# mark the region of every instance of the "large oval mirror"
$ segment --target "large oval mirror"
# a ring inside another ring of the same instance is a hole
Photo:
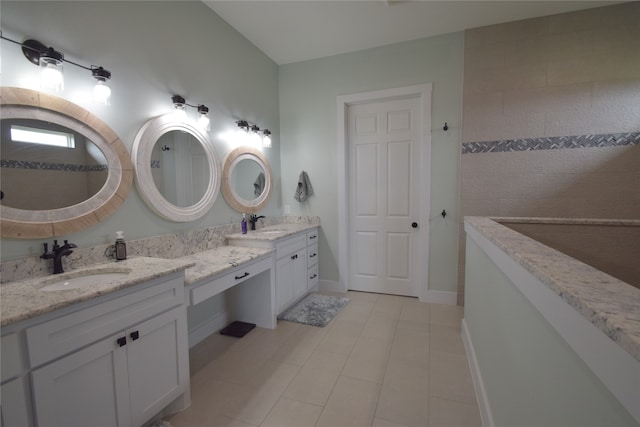
[[[57,236],[79,231],[96,224],[114,212],[124,201],[131,187],[133,170],[126,148],[116,134],[104,123],[88,111],[64,99],[27,89],[3,87],[1,91],[1,161],[0,165],[1,201],[1,233],[3,237],[24,238],[43,238]]]
[[[192,221],[205,215],[213,205],[219,192],[219,168],[212,141],[195,123],[188,120],[177,120],[174,114],[167,114],[150,120],[139,131],[133,144],[132,155],[136,179],[141,196],[152,210],[165,219],[178,222]]]
[[[268,203],[272,190],[272,175],[268,160],[257,150],[250,147],[239,147],[228,154],[224,163],[222,189],[225,199],[234,210],[244,213],[256,213]]]

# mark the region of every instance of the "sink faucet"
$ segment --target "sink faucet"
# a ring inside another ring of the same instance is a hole
[[[256,214],[251,214],[249,218],[250,226],[250,230],[256,230],[256,223],[258,219],[264,218],[266,217],[262,215],[258,216],[254,215]]]
[[[64,240],[64,245],[59,247],[57,239],[54,242],[51,252],[48,252],[48,244],[44,242],[44,252],[39,258],[46,259],[53,259],[53,274],[59,274],[64,272],[62,262],[62,256],[68,256],[73,253],[72,248],[77,248],[77,244],[69,243],[68,240]]]

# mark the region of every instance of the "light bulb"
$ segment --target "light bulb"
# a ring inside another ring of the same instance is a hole
[[[272,143],[270,135],[264,135],[263,140],[263,147],[266,148],[270,148],[272,147]]]
[[[41,76],[40,85],[41,83],[41,89],[57,93],[62,92],[64,84],[63,67],[62,62],[54,58],[44,56],[40,58]]]
[[[110,87],[104,82],[106,81],[98,80],[95,85],[93,91],[93,99],[94,103],[107,106],[110,105],[110,101],[111,91]]]
[[[198,124],[201,128],[207,132],[211,131],[210,130],[210,120],[206,114],[201,114],[198,120]]]

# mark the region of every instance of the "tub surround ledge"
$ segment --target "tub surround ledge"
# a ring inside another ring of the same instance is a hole
[[[465,229],[471,227],[498,247],[560,297],[639,362],[640,360],[640,290],[628,284],[500,224],[512,222],[615,225],[640,226],[640,221],[634,220],[545,219],[535,218],[509,218],[465,217]]]

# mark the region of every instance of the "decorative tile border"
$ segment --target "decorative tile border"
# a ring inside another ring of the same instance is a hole
[[[462,154],[469,154],[499,152],[532,151],[537,150],[568,149],[575,148],[590,148],[622,146],[640,144],[640,132],[630,133],[604,134],[533,138],[494,141],[468,142],[462,144]]]
[[[59,163],[37,162],[31,161],[9,160],[4,160],[0,160],[0,167],[4,168],[40,170],[50,170],[70,172],[94,172],[107,171],[109,166],[105,164],[89,165]]]

